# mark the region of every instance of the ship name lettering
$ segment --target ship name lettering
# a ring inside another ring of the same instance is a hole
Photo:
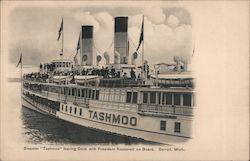
[[[95,120],[103,121],[116,124],[121,124],[125,125],[136,126],[137,124],[137,118],[135,117],[131,117],[124,115],[114,114],[101,112],[97,112],[95,111],[89,110],[89,118]]]

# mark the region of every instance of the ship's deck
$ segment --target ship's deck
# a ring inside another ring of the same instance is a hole
[[[190,87],[176,87],[160,88],[160,87],[145,85],[147,86],[135,86],[123,87],[123,89],[135,89],[141,91],[155,91],[172,92],[194,92],[194,89]],[[97,86],[85,85],[87,86],[80,85],[73,83],[66,84],[50,83],[35,81],[29,80],[25,80],[25,79],[22,81],[27,82],[34,84],[39,84],[47,86],[62,87],[78,88],[79,89],[89,88],[102,89],[109,88],[111,87],[101,86]],[[120,89],[120,87],[114,87],[111,89]]]

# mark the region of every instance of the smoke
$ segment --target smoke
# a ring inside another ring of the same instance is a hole
[[[90,25],[94,26],[94,31],[96,32],[100,29],[100,25],[96,18],[89,12],[78,12],[74,14],[73,17],[75,20],[81,23],[81,25]]]

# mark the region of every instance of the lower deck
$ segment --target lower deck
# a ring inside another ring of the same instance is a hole
[[[23,90],[23,97],[28,101],[34,106],[38,108],[47,113],[51,113],[55,116],[67,121],[81,125],[87,127],[89,127],[120,134],[130,136],[141,138],[152,141],[163,142],[174,142],[185,141],[192,137],[191,131],[192,123],[192,117],[173,113],[174,111],[163,112],[157,113],[153,111],[153,107],[151,107],[151,111],[144,108],[140,105],[136,105],[130,106],[131,105],[110,104],[110,106],[107,102],[104,106],[102,101],[94,100],[88,100],[81,104],[77,104],[76,102],[72,101],[63,101],[50,97],[46,97],[37,93],[31,91]]]

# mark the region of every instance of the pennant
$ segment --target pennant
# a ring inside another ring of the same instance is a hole
[[[138,51],[138,49],[139,49],[141,44],[144,39],[144,15],[143,17],[142,24],[140,37],[139,42],[139,44],[136,51]]]
[[[62,18],[61,25],[59,31],[58,39],[56,40],[59,40],[63,31],[63,20]]]
[[[20,58],[17,65],[15,66],[18,67],[21,63],[21,69],[22,67],[22,55],[21,53]]]
[[[81,33],[80,33],[77,46],[77,53],[80,48],[80,39]]]

